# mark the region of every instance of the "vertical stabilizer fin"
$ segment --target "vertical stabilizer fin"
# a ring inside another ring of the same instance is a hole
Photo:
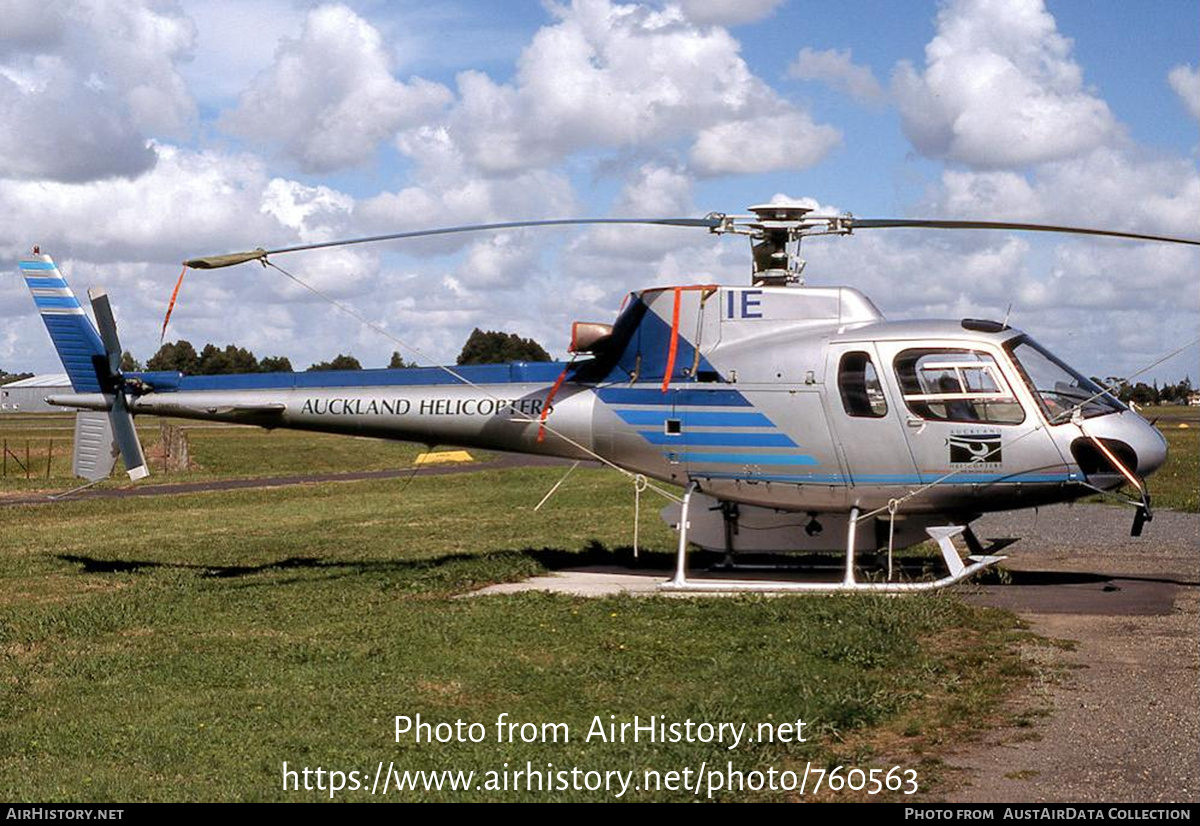
[[[118,451],[107,412],[88,411],[76,414],[73,463],[73,474],[90,482],[94,482],[108,477],[113,469]]]
[[[22,260],[19,265],[22,276],[46,327],[75,392],[80,393],[100,392],[101,388],[93,358],[103,356],[105,351],[99,334],[50,256],[36,253],[27,260]]]
[[[108,295],[103,289],[91,290],[89,296],[100,331],[87,316],[81,304],[50,256],[43,254],[35,247],[32,257],[19,263],[19,267],[76,393],[103,393],[112,400],[107,413],[80,413],[76,423],[75,473],[91,481],[106,477],[113,467],[115,447],[122,457],[129,477],[135,481],[149,474],[130,410],[125,382],[120,372],[121,347]]]

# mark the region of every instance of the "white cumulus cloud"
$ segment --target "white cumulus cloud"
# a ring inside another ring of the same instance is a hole
[[[1058,33],[1054,19],[1040,0],[956,0],[940,10],[936,37],[926,46],[923,72],[906,61],[899,63],[893,77],[893,90],[901,112],[905,134],[922,154],[984,168],[1014,167],[1077,156],[1114,139],[1118,127],[1107,105],[1084,85],[1082,68],[1071,58],[1072,41]]]
[[[789,149],[810,138],[824,139],[830,127],[817,127],[752,72],[740,54],[740,44],[726,29],[715,25],[698,25],[676,6],[657,9],[642,5],[618,5],[605,0],[576,0],[568,7],[550,7],[558,21],[539,30],[521,55],[513,82],[501,83],[481,71],[467,71],[458,76],[459,100],[441,134],[426,129],[398,141],[403,152],[422,153],[416,144],[425,139],[449,140],[461,156],[486,175],[504,175],[533,168],[551,166],[574,154],[591,150],[634,149],[693,138],[704,130],[731,123],[732,137],[742,138],[752,124],[777,132],[784,123],[770,120],[782,114],[803,134],[788,136]],[[724,171],[729,164],[717,158],[709,137],[701,155],[709,172]],[[778,152],[769,163],[749,164],[759,168],[778,168]],[[805,165],[788,159],[787,168]]]
[[[884,90],[870,68],[853,62],[851,50],[828,50],[818,51],[804,46],[799,52],[796,59],[788,66],[789,77],[805,80],[819,80],[861,102],[874,103],[882,101],[885,96]]]
[[[784,0],[676,0],[675,5],[679,6],[687,17],[696,23],[729,26],[758,21],[772,14]]]
[[[570,182],[563,173],[550,169],[531,169],[500,177],[482,175],[471,166],[443,129],[431,127],[422,130],[409,147],[417,163],[412,184],[398,190],[382,192],[358,203],[356,214],[362,228],[380,234],[444,226],[452,226],[573,215],[578,208]],[[456,250],[473,239],[466,235],[448,235],[402,243],[405,253],[430,254]]]
[[[832,126],[817,124],[805,112],[787,111],[780,114],[766,115],[747,120],[723,123],[701,130],[691,151],[691,162],[701,175],[714,175],[734,173],[757,173],[790,169],[801,169],[814,165],[841,141],[841,132]]]
[[[172,260],[251,242],[251,247],[280,236],[278,222],[265,220],[261,213],[262,193],[269,179],[263,164],[252,156],[185,150],[167,145],[153,145],[155,160],[152,170],[136,179],[118,178],[79,183],[0,180],[0,237],[7,240],[3,250],[10,255],[21,254],[30,243],[40,243],[48,253],[98,262]]]
[[[1200,121],[1200,72],[1194,67],[1187,65],[1180,65],[1173,68],[1168,75],[1168,80],[1171,86],[1181,99],[1192,117]]]
[[[956,217],[1050,223],[1171,236],[1195,237],[1200,223],[1200,173],[1186,160],[1142,156],[1134,147],[1118,149],[1102,148],[1082,157],[1042,165],[1028,175],[1005,171],[976,172],[947,169],[927,206],[934,214]]]
[[[221,126],[248,139],[273,145],[306,172],[327,172],[362,163],[370,159],[378,146],[399,130],[420,124],[433,116],[451,101],[451,93],[443,86],[416,77],[408,85],[393,78],[389,53],[377,29],[343,5],[325,5],[310,11],[299,38],[282,40],[271,66],[256,77],[239,98],[238,107],[222,115]]]
[[[658,258],[682,245],[709,241],[707,232],[694,229],[636,225],[591,226],[573,239],[565,254],[568,269],[585,281],[594,272],[605,272],[615,261],[637,273]],[[697,215],[693,200],[693,180],[683,168],[648,162],[629,172],[611,210],[613,217],[680,217]]]
[[[146,142],[151,135],[177,135],[190,130],[197,111],[177,66],[190,55],[195,33],[191,21],[173,7],[147,2],[107,3],[89,0],[42,5],[6,4],[0,35],[0,176],[75,182],[142,174],[154,164],[155,155]]]

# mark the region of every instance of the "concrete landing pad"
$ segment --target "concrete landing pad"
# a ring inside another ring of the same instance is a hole
[[[534,577],[522,581],[493,585],[471,593],[465,596],[483,596],[538,591],[588,597],[602,597],[628,593],[633,594],[651,595],[658,594],[657,585],[667,578],[663,571],[631,572],[627,569],[603,566],[590,566],[563,570],[548,575]]]

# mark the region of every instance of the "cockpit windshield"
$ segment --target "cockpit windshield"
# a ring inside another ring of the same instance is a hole
[[[1085,418],[1123,411],[1124,405],[1094,382],[1078,373],[1027,336],[1022,336],[1008,343],[1006,347],[1021,371],[1025,380],[1043,408],[1052,424],[1064,422],[1070,418],[1074,409],[1078,407]]]

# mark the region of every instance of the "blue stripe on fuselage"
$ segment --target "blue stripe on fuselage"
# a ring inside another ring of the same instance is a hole
[[[659,430],[639,430],[640,435],[652,444],[683,447],[694,446],[780,447],[799,447],[790,437],[782,433],[738,432],[708,432],[694,431],[677,434],[667,434]]]
[[[616,413],[625,423],[633,425],[655,425],[662,428],[668,418],[684,421],[684,426],[711,427],[774,427],[773,423],[763,414],[754,412],[692,411],[681,411],[674,413],[668,410],[627,410],[617,409]]]
[[[664,393],[659,386],[640,388],[611,386],[598,388],[596,392],[600,400],[610,405],[651,405],[747,407],[752,405],[739,391],[723,389],[703,390],[686,388],[672,389]]]
[[[672,454],[672,458],[694,465],[707,463],[726,464],[780,465],[815,465],[820,464],[814,457],[802,454],[774,454],[734,453],[680,453]],[[694,471],[701,474],[704,471]]]
[[[600,401],[616,406],[613,410],[625,424],[637,426],[639,435],[651,444],[669,448],[708,447],[800,447],[785,433],[781,432],[765,414],[744,410],[754,406],[740,391],[722,388],[677,388],[664,393],[660,387],[609,387],[596,390]],[[676,461],[758,464],[820,464],[813,457],[800,454],[755,454],[679,453],[669,450],[664,456]],[[665,433],[668,419],[680,422],[681,433]],[[698,431],[692,428],[721,428],[724,432]],[[773,432],[750,432],[750,428],[769,429]],[[719,408],[743,408],[739,410],[715,410]]]

